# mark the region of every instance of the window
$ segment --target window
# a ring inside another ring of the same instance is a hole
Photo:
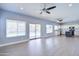
[[[26,29],[26,23],[21,21],[18,21],[18,27],[17,25],[18,29],[18,35],[25,35],[26,34],[25,30],[26,31],[25,27]]]
[[[26,26],[26,23],[23,21],[10,20],[6,20],[6,37],[10,37],[21,36],[25,35],[25,34],[26,28],[25,30]]]
[[[46,25],[46,33],[52,33],[53,31],[53,26],[51,25]]]

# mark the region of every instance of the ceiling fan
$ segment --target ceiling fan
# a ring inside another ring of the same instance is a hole
[[[63,19],[62,18],[58,18],[57,21],[58,24],[62,25],[63,23]]]
[[[48,13],[46,14],[50,14],[52,13],[48,11],[57,7],[55,6],[54,6],[46,8],[46,4],[44,4],[44,6],[40,13],[41,14],[44,12]]]

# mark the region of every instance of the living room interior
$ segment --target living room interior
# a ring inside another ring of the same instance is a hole
[[[79,3],[0,3],[0,56],[79,56],[79,50],[78,52],[79,48]]]

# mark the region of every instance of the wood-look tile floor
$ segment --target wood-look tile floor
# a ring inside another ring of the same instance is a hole
[[[41,39],[31,40],[28,42],[23,43],[14,45],[12,45],[4,47],[0,47],[0,56],[79,56],[79,37],[78,36],[76,37],[68,37],[60,36],[62,37],[58,36],[55,36],[57,37],[53,37]]]

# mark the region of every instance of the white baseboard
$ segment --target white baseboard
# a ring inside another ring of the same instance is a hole
[[[29,39],[27,40],[25,40],[14,42],[2,44],[1,43],[0,47],[9,46],[10,45],[17,44],[29,41]]]
[[[1,44],[0,47],[9,46],[10,45],[17,44],[29,41],[32,39],[26,39],[28,40],[23,40],[15,42],[5,43],[6,44]],[[45,37],[41,37],[39,38],[44,38],[51,37],[53,36],[49,36]]]

